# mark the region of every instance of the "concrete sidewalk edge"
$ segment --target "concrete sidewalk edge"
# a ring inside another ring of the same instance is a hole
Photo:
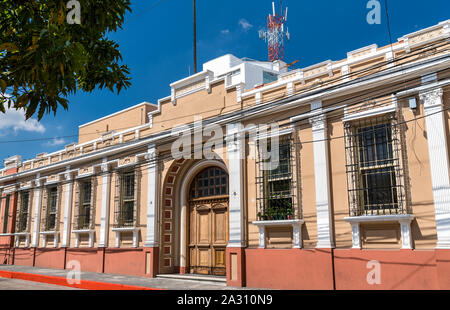
[[[52,276],[32,273],[28,273],[11,271],[0,270],[0,277],[12,279],[16,279],[44,283],[75,288],[91,290],[162,290],[164,289],[129,285],[103,282],[87,280],[79,280],[79,283],[69,284],[66,278],[62,277]]]

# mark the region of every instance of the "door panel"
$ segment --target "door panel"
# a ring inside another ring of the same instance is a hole
[[[221,210],[219,211],[215,211],[213,212],[214,222],[214,244],[225,244],[227,241],[226,235],[227,227],[227,221],[226,219],[227,215],[226,210]]]
[[[207,245],[211,244],[210,243],[210,230],[211,226],[210,219],[210,214],[209,209],[207,210],[202,210],[198,212],[198,216],[199,222],[197,226],[198,232],[199,233],[198,244]]]
[[[228,241],[228,197],[224,197],[219,199],[198,199],[190,201],[190,212],[189,239],[189,269],[190,273],[206,274],[225,275],[225,248]]]

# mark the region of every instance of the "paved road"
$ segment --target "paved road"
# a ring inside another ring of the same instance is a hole
[[[69,287],[54,285],[44,283],[29,281],[15,279],[1,278],[0,276],[0,290],[77,290],[77,289]]]

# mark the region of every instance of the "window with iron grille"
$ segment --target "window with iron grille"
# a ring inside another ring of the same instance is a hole
[[[24,191],[19,194],[21,196],[19,210],[19,214],[18,218],[16,231],[19,232],[24,232],[27,230],[29,211],[30,191]]]
[[[3,224],[3,233],[7,233],[8,231],[9,214],[10,200],[10,195],[7,195],[6,197],[4,213]]]
[[[407,213],[405,205],[403,178],[403,169],[401,159],[401,148],[399,127],[395,118],[395,114],[346,124],[346,169],[348,181],[348,191],[351,216],[370,215],[383,215]]]
[[[48,188],[47,214],[46,215],[46,230],[49,231],[55,230],[56,226],[57,205],[58,201],[58,190],[57,186],[56,186]]]
[[[129,227],[134,225],[134,216],[135,194],[135,175],[134,171],[130,172],[124,173],[121,176],[121,201],[118,212],[117,217],[117,223],[119,227]]]
[[[196,176],[191,184],[190,191],[190,199],[194,199],[198,198],[223,195],[228,195],[228,176],[226,172],[222,169],[218,167],[210,167],[203,170]]]
[[[258,143],[258,148],[257,173],[256,182],[258,189],[258,216],[259,220],[281,220],[295,218],[294,197],[294,183],[293,172],[294,166],[292,144],[291,135],[280,137],[278,146],[279,150],[279,161],[276,168],[268,169],[272,164],[268,163],[272,160],[267,155],[271,150],[272,146],[270,140],[267,143],[267,151]]]
[[[80,189],[80,194],[78,218],[78,229],[89,229],[91,222],[91,211],[92,183],[89,179],[88,181],[83,181],[79,183]]]

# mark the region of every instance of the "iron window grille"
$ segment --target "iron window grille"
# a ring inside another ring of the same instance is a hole
[[[30,195],[30,191],[24,191],[19,193],[19,197],[20,197],[18,205],[19,207],[17,219],[16,230],[18,232],[26,232],[28,227],[29,209]]]
[[[7,233],[8,231],[9,216],[10,200],[11,195],[7,195],[6,198],[4,211],[3,224],[3,233]]]
[[[55,186],[54,187],[50,187],[48,190],[48,195],[47,208],[45,226],[46,231],[52,231],[56,229],[57,210],[58,200],[58,188],[59,187]]]
[[[136,189],[135,171],[130,171],[132,172],[118,173],[119,199],[119,203],[115,213],[116,223],[116,227],[135,227],[135,220],[137,216],[135,213],[136,199],[135,195]]]
[[[264,146],[260,144],[259,139],[257,144],[258,156],[256,162],[257,167],[256,171],[257,173],[256,178],[257,192],[258,220],[278,220],[293,219],[297,217],[295,207],[295,199],[294,190],[295,186],[294,169],[293,145],[291,135],[279,137],[279,160],[278,165],[275,169],[270,169],[270,159],[266,154],[271,151],[271,140],[267,141],[267,150],[264,150]]]
[[[91,211],[92,205],[91,207],[92,189],[92,183],[89,179],[88,181],[83,181],[79,183],[80,189],[80,198],[77,222],[77,229],[89,229],[91,224]]]
[[[403,214],[407,213],[405,197],[404,179],[400,139],[401,135],[395,113],[383,116],[354,122],[349,122],[345,124],[346,170],[348,186],[349,216]]]

